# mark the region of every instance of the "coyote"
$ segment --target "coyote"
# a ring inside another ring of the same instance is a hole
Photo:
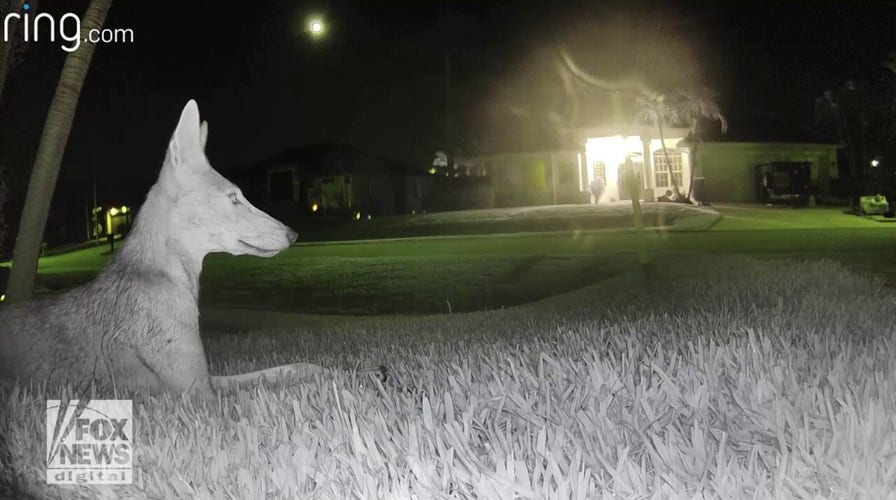
[[[212,168],[204,152],[207,135],[207,122],[201,122],[196,101],[188,101],[170,141],[157,183],[151,188],[129,234],[111,261],[93,282],[58,297],[0,307],[0,381],[27,380],[55,385],[70,384],[77,390],[86,390],[92,383],[102,388],[178,392],[196,391],[207,397],[214,395],[213,389],[285,372],[306,376],[323,371],[319,365],[298,363],[230,377],[210,376],[199,332],[198,312],[199,277],[205,255],[214,252],[272,257],[295,242],[297,233],[252,205],[235,186]]]

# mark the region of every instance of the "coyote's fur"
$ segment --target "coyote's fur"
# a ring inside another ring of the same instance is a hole
[[[178,392],[195,390],[206,396],[213,394],[213,388],[284,371],[306,376],[323,370],[317,365],[300,363],[232,377],[211,377],[199,332],[199,277],[205,255],[214,252],[271,257],[290,246],[298,234],[250,204],[238,188],[213,169],[204,154],[208,123],[200,123],[198,107],[192,99],[185,107],[171,139],[158,180],[150,190],[136,218],[132,230],[105,270],[91,283],[58,297],[0,307],[0,380],[45,382],[52,386],[70,384],[80,390],[93,384],[105,388]]]

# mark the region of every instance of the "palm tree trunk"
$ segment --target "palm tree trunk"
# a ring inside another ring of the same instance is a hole
[[[94,52],[95,45],[87,40],[91,30],[102,28],[112,0],[91,0],[82,21],[81,36],[82,41],[78,49],[67,56],[57,88],[47,116],[29,184],[17,237],[15,242],[12,265],[6,298],[12,302],[28,301],[32,296],[42,238],[63,155],[75,113],[81,89]]]
[[[689,152],[689,170],[690,168],[689,183],[687,197],[690,203],[694,204],[700,202],[700,200],[693,200],[693,193],[694,179],[698,173],[698,157],[697,153],[699,145],[699,139],[695,131],[692,135],[693,138],[693,142]]]
[[[12,65],[13,53],[16,42],[17,23],[18,19],[14,17],[10,17],[6,24],[8,24],[9,40],[2,36],[2,31],[6,26],[0,26],[0,99],[2,99],[2,95],[6,79]],[[5,0],[0,3],[0,19],[5,20],[7,15],[11,13],[20,13],[24,4],[24,0]]]

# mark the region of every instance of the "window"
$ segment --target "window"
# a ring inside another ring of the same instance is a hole
[[[671,187],[670,176],[670,164],[671,166],[671,175],[672,179],[679,188],[683,188],[682,165],[682,155],[680,151],[674,150],[668,150],[668,159],[662,149],[654,152],[654,162],[655,182],[656,188]]]
[[[606,181],[606,167],[604,162],[600,161],[595,161],[592,167],[593,171],[593,178],[597,178],[600,177]]]

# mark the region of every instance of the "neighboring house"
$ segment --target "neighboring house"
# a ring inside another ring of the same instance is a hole
[[[758,202],[756,166],[776,162],[808,162],[810,166],[810,186],[812,191],[822,199],[831,198],[831,181],[838,178],[837,153],[839,146],[835,144],[813,143],[734,142],[733,142],[704,142],[697,147],[695,157],[701,176],[705,178],[703,189],[703,201],[714,202]]]
[[[353,146],[337,143],[317,143],[311,145],[289,149],[257,164],[232,170],[227,173],[250,197],[269,206],[295,205],[302,213],[382,215],[409,213],[422,210],[424,199],[432,181],[430,174],[424,170],[368,154]]]
[[[695,167],[695,176],[704,177],[702,197],[705,202],[759,202],[757,166],[778,162],[806,162],[810,164],[809,190],[822,200],[836,198],[835,185],[839,180],[838,163],[838,153],[843,147],[810,130],[786,123],[773,114],[751,111],[730,114],[728,118],[729,130],[723,135],[716,127],[701,132],[701,141],[688,140],[687,144],[691,149]]]

